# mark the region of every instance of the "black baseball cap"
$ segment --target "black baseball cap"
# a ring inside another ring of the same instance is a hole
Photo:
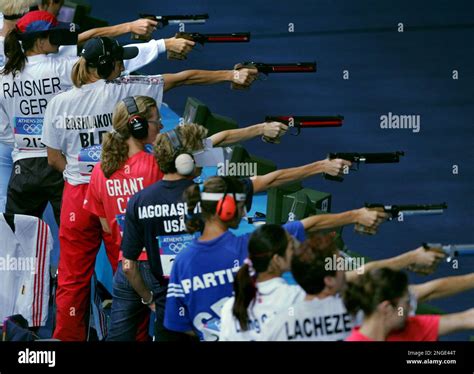
[[[136,47],[124,47],[120,46],[118,42],[114,39],[107,37],[96,37],[86,42],[81,53],[81,56],[86,59],[87,62],[94,65],[99,63],[99,59],[105,57],[111,56],[114,60],[127,60],[135,58],[139,53],[139,49]]]

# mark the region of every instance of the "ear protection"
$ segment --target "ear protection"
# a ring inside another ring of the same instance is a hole
[[[237,212],[237,202],[246,201],[246,193],[236,193],[228,194],[229,184],[228,180],[224,177],[223,177],[226,187],[224,193],[215,193],[201,192],[201,201],[217,201],[216,213],[223,222],[227,222],[232,220],[236,216]]]
[[[194,159],[191,154],[182,152],[183,147],[177,131],[174,129],[165,133],[170,141],[172,145],[173,149],[175,153],[175,167],[178,173],[184,176],[191,175],[195,168],[195,163]]]
[[[112,51],[107,51],[106,46],[106,39],[100,38],[102,44],[103,50],[103,54],[99,56],[97,64],[94,64],[100,77],[103,79],[107,79],[115,68],[115,61],[114,57],[111,52]]]
[[[137,139],[146,139],[148,135],[148,123],[147,119],[142,116],[138,114],[139,110],[135,100],[133,97],[125,97],[123,101],[127,109],[129,115],[128,126],[129,131],[132,136]]]

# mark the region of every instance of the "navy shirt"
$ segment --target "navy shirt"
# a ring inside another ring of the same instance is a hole
[[[192,242],[199,234],[190,235],[186,233],[184,217],[187,211],[187,205],[184,201],[183,196],[185,190],[195,183],[188,178],[175,181],[161,180],[136,193],[128,202],[126,213],[124,230],[121,248],[126,259],[137,260],[143,248],[145,247],[153,275],[158,279],[169,276],[175,256]],[[249,178],[240,180],[244,183],[244,190],[247,195],[246,208],[250,211],[253,194],[253,184]]]
[[[228,231],[214,239],[207,241],[194,240],[189,246],[177,255],[172,270],[167,295],[164,324],[170,330],[182,332],[195,331],[202,340],[217,340],[219,335],[221,308],[232,295],[234,277],[248,255],[248,244],[250,233],[236,237],[232,232]],[[283,227],[299,241],[305,241],[305,231],[301,221],[288,222]]]

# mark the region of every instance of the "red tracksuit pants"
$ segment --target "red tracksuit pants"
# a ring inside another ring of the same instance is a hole
[[[56,315],[56,326],[53,337],[64,341],[85,341],[89,318],[90,294],[90,287],[96,259],[102,240],[104,241],[108,258],[115,273],[118,262],[119,249],[113,240],[112,236],[103,231],[99,218],[83,208],[84,199],[88,188],[87,184],[74,186],[66,182],[62,199],[60,227],[59,231],[60,253],[58,272],[58,285],[56,297],[57,310]]]

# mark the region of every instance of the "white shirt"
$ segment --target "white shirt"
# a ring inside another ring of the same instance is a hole
[[[15,314],[20,314],[29,321],[29,326],[45,326],[48,316],[50,269],[50,253],[53,246],[53,242],[50,230],[45,222],[35,217],[22,215],[14,215],[15,232],[7,223],[3,214],[0,214],[0,236],[3,244],[0,259],[0,320]]]
[[[270,323],[265,324],[261,335],[263,340],[270,341],[331,341],[344,340],[350,333],[354,325],[353,319],[347,311],[339,295],[327,297],[323,299],[314,299],[310,301],[303,300],[277,313]]]
[[[230,298],[224,305],[221,312],[221,321],[219,341],[248,341],[259,340],[263,325],[267,323],[272,323],[272,319],[277,312],[281,310],[285,310],[292,305],[304,299],[305,293],[303,289],[297,285],[288,285],[283,278],[276,278],[263,282],[257,283],[257,294],[255,299],[249,306],[247,311],[249,318],[248,331],[242,331],[239,322],[232,313],[235,297]]]
[[[4,52],[4,36],[0,36],[0,68],[3,68],[4,64],[5,66],[6,58]]]
[[[112,115],[115,107],[118,102],[128,96],[144,95],[154,98],[159,107],[162,101],[164,80],[160,74],[156,76],[132,76],[122,77],[112,81],[100,80],[94,83],[85,85],[79,89],[75,87],[68,91],[58,95],[51,100],[45,113],[42,140],[48,147],[62,151],[67,161],[64,177],[67,182],[73,185],[88,184],[93,167],[100,159],[100,146],[103,135],[112,129]]]
[[[72,87],[71,74],[72,68],[78,59],[76,46],[63,46],[57,54],[29,56],[24,70],[13,78],[12,74],[5,76],[0,74],[0,142],[14,147],[12,154],[14,162],[26,158],[47,157],[46,148],[41,139],[44,114],[47,104],[55,95]],[[164,40],[153,40],[148,43],[132,45],[139,47],[139,53],[136,58],[124,61],[126,71],[135,71],[155,60],[160,52],[164,51]]]

